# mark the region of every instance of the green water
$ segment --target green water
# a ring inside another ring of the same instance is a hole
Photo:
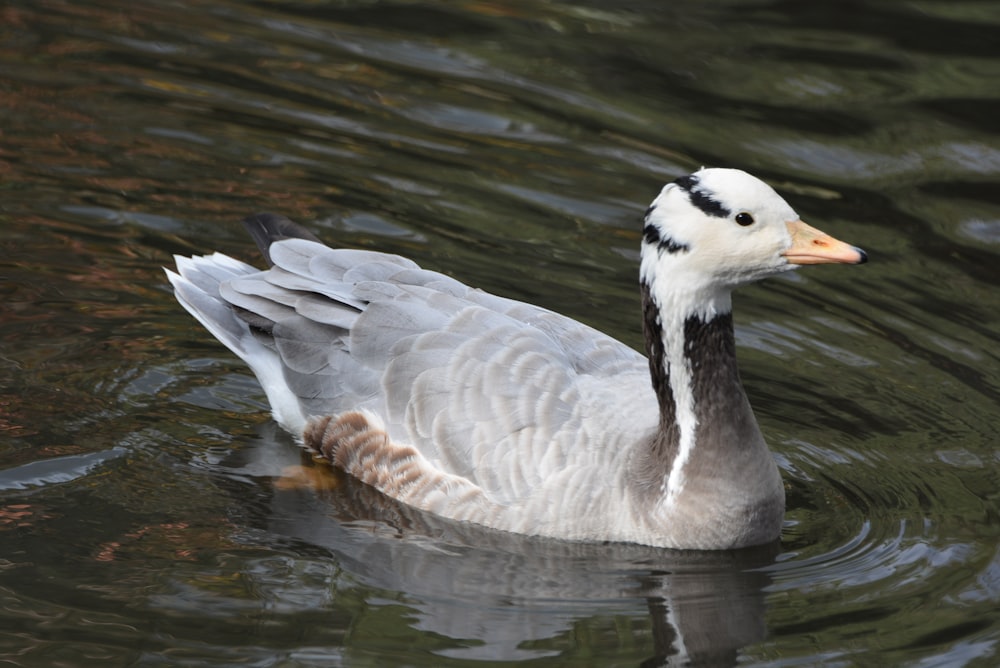
[[[571,666],[698,665],[991,666],[1000,663],[1000,464],[997,453],[1000,418],[1000,190],[999,5],[987,2],[472,2],[14,2],[0,8],[0,665],[31,666],[457,666],[487,661]],[[629,546],[570,545],[475,530],[413,515],[340,476],[321,477],[322,488],[289,488],[278,481],[285,467],[304,463],[296,446],[271,423],[263,396],[246,370],[175,304],[161,270],[173,255],[221,251],[258,263],[238,220],[252,211],[278,211],[304,223],[331,244],[396,251],[483,289],[557,309],[639,346],[637,266],[641,214],[663,183],[703,165],[742,167],[771,182],[808,222],[870,252],[865,267],[814,267],[743,290],[736,298],[737,339],[744,383],[789,490],[787,524],[779,548],[738,554],[681,554]]]

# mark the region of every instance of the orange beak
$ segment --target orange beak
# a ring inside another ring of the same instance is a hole
[[[808,225],[800,220],[786,223],[793,244],[782,255],[786,257],[789,263],[798,265],[832,263],[861,264],[867,262],[867,256],[864,251],[834,238],[819,230]]]

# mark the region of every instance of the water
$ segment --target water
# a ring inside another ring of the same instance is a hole
[[[660,664],[989,666],[1000,662],[1000,468],[997,455],[1000,214],[996,39],[1000,10],[994,3],[874,2],[387,3],[174,2],[146,4],[106,2],[6,2],[0,14],[0,661],[18,666],[210,666],[464,665],[485,660],[581,666]],[[808,222],[870,251],[866,267],[816,268],[745,289],[736,298],[737,334],[743,379],[788,488],[787,526],[776,550],[691,555],[629,546],[569,545],[456,527],[408,512],[337,474],[311,468],[308,487],[282,479],[286,467],[305,463],[290,438],[276,430],[253,378],[174,303],[160,269],[172,255],[218,250],[257,261],[237,220],[250,212],[273,209],[301,221],[333,244],[395,251],[485,289],[558,309],[638,346],[637,248],[641,213],[664,182],[704,164],[743,167],[776,185]]]

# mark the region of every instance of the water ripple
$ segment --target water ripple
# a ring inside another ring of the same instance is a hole
[[[128,452],[123,448],[113,448],[105,451],[59,456],[30,462],[10,468],[0,470],[0,491],[23,490],[71,482],[87,476],[107,463],[125,456]]]

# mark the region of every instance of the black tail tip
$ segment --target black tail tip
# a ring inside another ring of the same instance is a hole
[[[269,266],[273,266],[269,252],[270,245],[281,240],[294,238],[320,242],[319,238],[302,226],[282,215],[270,213],[257,213],[244,218],[242,223],[256,243]]]

